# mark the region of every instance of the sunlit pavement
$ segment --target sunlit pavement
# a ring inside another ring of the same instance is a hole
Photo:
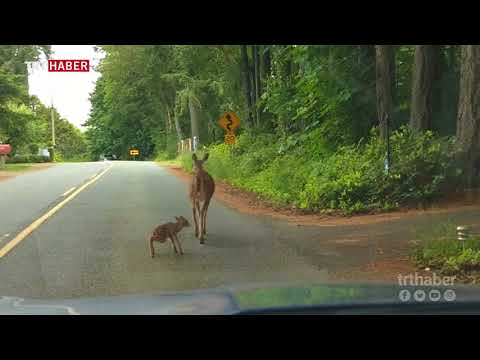
[[[329,280],[328,271],[351,265],[367,264],[378,257],[378,249],[387,245],[402,247],[409,238],[412,225],[432,220],[428,217],[362,226],[309,227],[296,227],[270,218],[241,214],[223,205],[214,199],[209,209],[207,224],[208,235],[204,246],[194,236],[193,226],[185,229],[179,235],[186,255],[176,255],[170,244],[155,244],[157,257],[149,257],[147,238],[155,226],[181,215],[192,221],[192,214],[187,195],[188,185],[170,174],[163,168],[151,162],[129,162],[113,161],[111,169],[94,183],[87,187],[0,260],[0,295],[17,296],[33,298],[62,298],[178,291],[253,283],[298,282],[325,282]],[[0,247],[55,202],[63,192],[87,180],[111,164],[101,163],[69,164],[22,176],[0,185],[0,192],[7,190],[9,212],[0,222],[12,234],[5,240],[0,240]],[[479,214],[472,212],[461,216],[474,218]],[[22,199],[23,204],[16,204],[14,199]]]

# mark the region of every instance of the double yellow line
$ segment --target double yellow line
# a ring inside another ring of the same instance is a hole
[[[105,170],[93,177],[88,181],[51,209],[20,232],[17,236],[0,249],[0,259],[6,255],[17,245],[28,236],[43,223],[52,216],[60,210],[63,206],[74,198],[82,191],[101,177],[113,166],[109,165]]]

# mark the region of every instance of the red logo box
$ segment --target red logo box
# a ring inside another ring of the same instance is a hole
[[[56,60],[48,60],[48,71],[51,72],[89,72],[90,66],[89,60],[81,60],[60,59]]]

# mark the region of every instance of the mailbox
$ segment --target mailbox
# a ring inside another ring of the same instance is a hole
[[[6,155],[10,154],[10,153],[12,149],[11,145],[7,144],[0,144],[0,155]]]

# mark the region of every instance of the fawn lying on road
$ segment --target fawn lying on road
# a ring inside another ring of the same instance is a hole
[[[189,227],[190,225],[188,221],[182,216],[179,217],[175,217],[176,221],[175,223],[170,222],[157,226],[150,237],[149,241],[150,245],[150,249],[151,257],[154,258],[154,249],[153,242],[156,241],[163,243],[169,238],[172,242],[175,253],[178,253],[177,248],[177,244],[181,255],[183,255],[183,250],[179,241],[177,235],[184,227]]]

